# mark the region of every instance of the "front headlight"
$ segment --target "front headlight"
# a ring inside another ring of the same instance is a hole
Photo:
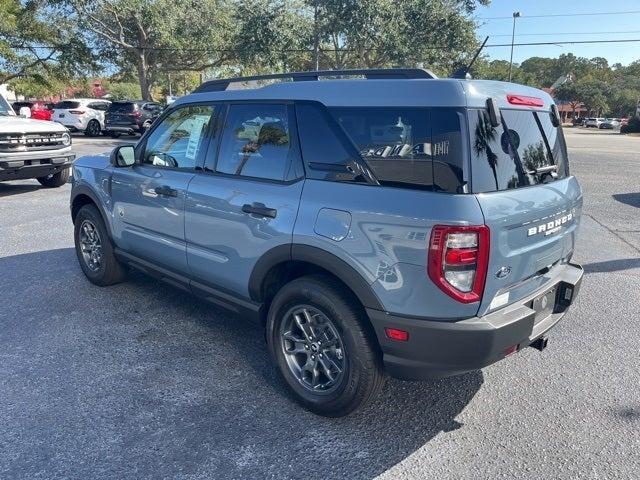
[[[66,132],[62,134],[62,141],[63,145],[67,146],[71,145],[71,137],[69,133]]]

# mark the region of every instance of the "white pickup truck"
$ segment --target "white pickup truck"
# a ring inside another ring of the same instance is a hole
[[[56,122],[31,119],[16,115],[9,103],[0,95],[0,181],[6,181],[35,178],[45,187],[59,187],[65,184],[69,177],[71,166],[75,156],[71,151],[71,137],[67,129],[62,125]]]

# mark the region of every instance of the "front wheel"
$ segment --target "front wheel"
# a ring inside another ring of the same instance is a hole
[[[384,380],[380,357],[372,333],[367,329],[363,313],[353,298],[345,293],[335,280],[328,276],[314,275],[299,278],[284,286],[275,297],[269,310],[267,321],[267,339],[269,350],[281,376],[298,402],[316,414],[333,417],[344,416],[369,402],[379,390]]]
[[[41,185],[47,188],[57,188],[63,186],[69,180],[70,172],[70,168],[66,168],[56,173],[48,175],[43,177],[38,177],[37,180]]]
[[[85,205],[79,211],[76,217],[74,227],[75,248],[78,260],[85,276],[93,283],[100,286],[105,286],[117,283],[124,279],[125,271],[114,255],[113,245],[109,237],[103,220],[95,205]]]

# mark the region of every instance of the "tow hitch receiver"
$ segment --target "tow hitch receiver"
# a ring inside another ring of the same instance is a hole
[[[542,336],[530,344],[530,346],[540,351],[542,351],[547,347],[548,341],[548,337],[544,336]]]

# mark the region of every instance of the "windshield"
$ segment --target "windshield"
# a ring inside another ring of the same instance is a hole
[[[471,136],[472,180],[474,193],[496,191],[519,188],[553,181],[568,176],[568,171],[566,147],[561,128],[553,126],[550,112],[519,110],[501,110],[502,119],[501,126],[493,127],[485,110],[469,110],[469,128]]]
[[[14,114],[12,109],[8,102],[6,101],[2,95],[0,95],[0,115],[12,115]]]

